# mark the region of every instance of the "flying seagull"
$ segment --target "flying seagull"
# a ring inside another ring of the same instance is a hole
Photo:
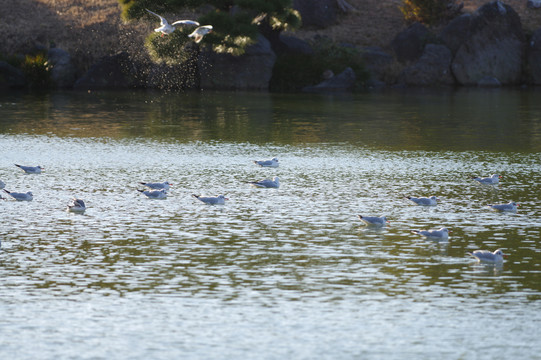
[[[201,25],[197,22],[192,20],[182,20],[176,21],[171,24],[169,24],[167,20],[163,17],[147,9],[144,9],[148,12],[160,18],[161,24],[161,26],[153,30],[156,32],[161,32],[162,36],[170,34],[174,32],[176,28],[175,26],[178,25],[188,25],[197,26]]]

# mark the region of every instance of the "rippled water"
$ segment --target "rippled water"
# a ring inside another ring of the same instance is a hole
[[[538,358],[540,349],[541,297],[540,231],[541,157],[541,95],[533,91],[471,91],[435,94],[363,94],[350,97],[253,94],[166,94],[138,93],[54,94],[46,96],[11,95],[0,99],[0,176],[9,191],[33,191],[33,202],[1,201],[0,252],[0,355],[5,358],[175,359],[179,358],[348,359],[410,358],[435,359]],[[502,248],[510,256],[502,266],[478,265],[465,252],[480,249]],[[148,200],[139,191],[141,181],[166,181],[174,184],[167,200]],[[421,239],[410,230],[444,227],[453,230],[447,243]],[[391,225],[381,230],[366,229],[356,215],[386,215]],[[442,201],[437,207],[417,207],[403,197],[407,195],[437,195]],[[281,189],[255,189],[245,182],[279,175]],[[485,205],[516,200],[521,206],[516,214],[494,213]],[[190,196],[224,194],[230,199],[225,206],[207,206]],[[498,187],[477,185],[469,176],[501,173],[503,177]],[[65,212],[65,206],[73,195],[84,199],[89,209],[82,215]],[[276,156],[281,160],[278,169],[259,168],[251,161]],[[44,174],[26,175],[12,164],[44,165]]]

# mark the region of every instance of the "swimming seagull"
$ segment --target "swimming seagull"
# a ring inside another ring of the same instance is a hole
[[[272,167],[274,168],[279,167],[279,162],[277,158],[276,157],[269,160],[264,160],[254,161],[254,163],[262,167]]]
[[[4,189],[4,191],[16,200],[19,201],[31,201],[33,200],[33,196],[32,192],[21,193],[11,192],[7,190]]]
[[[487,185],[494,185],[499,183],[499,179],[503,177],[502,176],[497,174],[493,174],[489,177],[482,178],[478,177],[472,177],[473,180],[477,181],[482,184]]]
[[[40,174],[44,168],[40,166],[39,165],[34,167],[30,166],[24,166],[16,164],[13,164],[16,166],[20,168],[28,174]]]
[[[166,181],[167,182],[159,183],[147,183],[143,182],[139,183],[151,189],[158,190],[163,190],[161,189],[168,190],[169,190],[172,185],[172,184]]]
[[[206,204],[213,205],[223,205],[225,204],[225,200],[230,200],[223,195],[220,195],[216,197],[203,197],[199,195],[192,194],[192,196]]]
[[[161,26],[153,30],[156,32],[161,32],[162,36],[170,34],[174,32],[176,28],[175,25],[188,25],[197,26],[201,25],[197,22],[192,20],[182,20],[176,21],[171,24],[169,24],[167,20],[163,17],[147,9],[144,9],[148,12],[160,18],[161,24]]]
[[[358,215],[359,219],[364,222],[366,226],[379,227],[383,227],[388,223],[389,223],[385,216],[379,217],[370,217],[366,216]]]
[[[423,236],[427,238],[441,240],[447,240],[449,231],[447,228],[441,228],[437,230],[413,230],[412,233],[417,234]]]
[[[187,36],[193,39],[194,37],[195,43],[199,43],[203,38],[208,33],[212,32],[213,26],[211,25],[205,25],[203,26],[197,27],[192,33]]]
[[[77,198],[73,198],[68,204],[67,206],[67,210],[71,212],[79,213],[83,213],[86,209],[86,206],[83,200]]]
[[[504,204],[492,204],[488,205],[490,208],[496,211],[503,212],[515,212],[517,211],[517,207],[520,206],[520,205],[513,201],[508,202],[510,203]]]
[[[141,190],[137,190],[142,193],[150,199],[165,199],[167,196],[167,192],[163,189],[161,190],[147,190],[149,191]]]
[[[258,181],[250,182],[248,183],[255,187],[266,188],[279,188],[280,184],[278,176],[274,176],[272,180],[266,179]]]
[[[426,197],[422,197],[418,198],[407,196],[406,198],[419,205],[429,206],[433,206],[438,204],[436,203],[440,200],[435,196],[432,196],[428,198]]]
[[[477,258],[478,262],[491,263],[502,263],[504,257],[507,257],[507,255],[503,253],[501,249],[498,249],[493,252],[491,252],[487,250],[476,250],[472,252],[467,252],[467,254],[471,256]]]

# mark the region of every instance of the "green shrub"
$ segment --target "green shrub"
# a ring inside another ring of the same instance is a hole
[[[38,89],[47,89],[51,88],[52,84],[50,69],[47,59],[46,55],[42,53],[38,53],[37,55],[26,55],[25,59],[20,66],[20,67],[24,74],[31,88]]]

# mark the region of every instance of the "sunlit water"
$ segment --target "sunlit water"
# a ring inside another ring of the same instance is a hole
[[[146,93],[81,93],[40,96],[6,95],[0,98],[0,176],[9,191],[34,192],[33,202],[0,201],[0,333],[0,356],[4,359],[390,359],[537,359],[541,350],[541,241],[541,94],[532,91],[467,91],[438,93],[386,93],[326,96],[213,93],[166,94]],[[470,250],[499,248],[510,256],[502,266],[480,265],[465,254]],[[141,181],[167,181],[174,183],[167,200],[148,200],[139,191]],[[417,237],[411,230],[444,227],[451,229],[450,241],[438,242]],[[391,223],[380,231],[363,227],[356,215],[385,215]],[[246,182],[279,175],[282,184],[279,189],[254,189]],[[521,204],[516,214],[495,213],[485,205],[513,200]],[[190,194],[225,195],[230,199],[224,206],[206,206]],[[82,215],[65,212],[66,204],[74,195],[85,200],[88,210]],[[488,176],[494,172],[504,176],[498,186],[481,186],[469,178],[473,175]],[[437,195],[442,201],[435,207],[418,207],[404,198]],[[41,175],[25,175],[14,163],[45,166]],[[259,168],[252,160],[279,157],[279,169]]]

